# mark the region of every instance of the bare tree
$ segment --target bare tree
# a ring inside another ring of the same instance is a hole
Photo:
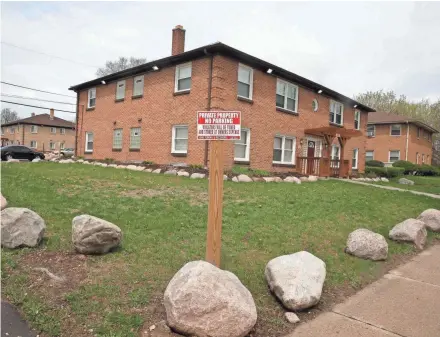
[[[1,111],[1,124],[2,124],[14,121],[19,119],[18,114],[16,111],[12,110],[9,108],[3,108]]]
[[[130,68],[143,64],[147,62],[146,58],[138,58],[132,57],[128,58],[124,57],[120,57],[115,61],[107,61],[104,67],[99,68],[96,72],[96,75],[99,77],[105,76],[110,74]]]

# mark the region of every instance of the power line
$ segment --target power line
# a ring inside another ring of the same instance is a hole
[[[1,93],[1,96],[5,96],[7,97],[25,99],[46,102],[61,104],[71,105],[75,106],[77,104],[67,102],[55,101],[42,99],[31,97],[21,96],[17,95],[13,95],[9,94]]]
[[[43,109],[50,110],[51,108],[36,106],[30,105],[19,103],[13,102],[2,100],[0,100],[0,102],[8,103],[13,104],[20,105],[28,107]],[[71,113],[75,113],[76,115],[76,112],[72,111],[63,110],[59,109],[52,109],[56,111]]]
[[[76,98],[76,96],[73,96],[62,94],[46,91],[32,88],[18,85],[7,82],[1,81],[2,84],[4,84],[17,87],[26,89],[41,92],[56,95],[73,98]]]
[[[59,59],[70,62],[85,66],[89,67],[98,68],[100,68],[98,66],[90,65],[65,58],[54,55],[49,54],[31,49],[22,47],[8,42],[2,41],[1,40],[1,44],[20,49],[27,51],[32,52],[50,57]]]

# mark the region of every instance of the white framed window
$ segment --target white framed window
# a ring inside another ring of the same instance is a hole
[[[426,139],[428,138],[428,132],[424,130],[423,131],[423,138]]]
[[[374,150],[368,150],[366,151],[365,160],[367,161],[374,160]]]
[[[416,164],[419,164],[419,154],[420,153],[416,152]]]
[[[317,99],[313,99],[312,104],[312,108],[313,112],[317,112],[319,108],[318,100]]]
[[[175,125],[172,129],[172,147],[171,152],[174,153],[187,153],[188,147],[188,126],[186,125]]]
[[[389,153],[389,162],[394,162],[400,160],[400,150],[390,150]]]
[[[367,125],[367,136],[370,137],[375,137],[376,128],[375,125]]]
[[[422,164],[425,164],[425,154],[422,154]]]
[[[63,136],[66,132],[65,128],[60,128],[60,134],[63,134]]]
[[[339,125],[343,125],[343,105],[342,103],[331,100],[330,103],[330,110],[329,121],[332,123]]]
[[[144,86],[144,75],[141,75],[139,76],[134,77],[133,82],[133,97],[143,96]]]
[[[36,125],[31,125],[31,133],[38,133],[38,126]]]
[[[390,127],[390,134],[393,136],[400,136],[401,134],[401,125],[399,124],[392,124]]]
[[[50,150],[55,150],[56,149],[56,145],[55,142],[50,141],[49,144]]]
[[[175,92],[189,91],[191,88],[192,65],[192,64],[193,63],[188,63],[176,66],[175,79]]]
[[[121,128],[117,129],[114,129],[113,134],[113,149],[122,149],[123,141],[123,129]]]
[[[96,103],[96,88],[92,88],[88,90],[88,99],[87,108],[91,108],[95,107]]]
[[[85,145],[85,152],[93,152],[94,142],[94,136],[93,132],[86,132],[85,134],[86,138]]]
[[[284,81],[280,79],[277,79],[276,96],[276,106],[293,112],[297,112],[298,94],[298,87],[291,83]]]
[[[30,140],[30,147],[36,149],[37,147],[37,141],[32,140],[31,142]]]
[[[65,143],[64,142],[60,142],[60,150],[64,150],[65,146]]]
[[[123,100],[125,97],[126,82],[125,80],[121,80],[116,83],[116,95],[115,99],[118,100]]]
[[[340,157],[340,147],[337,145],[332,144],[331,155],[331,161],[330,166],[334,168],[338,168],[340,165],[340,161],[339,163]]]
[[[250,145],[250,130],[242,127],[241,132],[241,139],[234,142],[234,160],[237,161],[249,161]]]
[[[295,158],[296,138],[294,137],[279,135],[274,136],[273,155],[273,163],[284,164],[295,164]]]
[[[358,148],[354,148],[353,150],[352,157],[352,169],[358,169],[358,160],[359,150]]]
[[[51,126],[50,131],[52,134],[56,134],[56,127],[52,127]]]
[[[10,127],[9,132],[11,133],[9,134],[14,134],[15,132],[15,128],[14,127]]]
[[[140,149],[141,145],[141,129],[140,127],[130,128],[130,149]]]
[[[355,110],[354,119],[354,127],[356,130],[360,130],[360,122],[361,114],[359,110]]]
[[[237,95],[240,97],[246,98],[248,99],[252,99],[253,85],[253,69],[249,67],[242,64],[239,64],[238,71],[238,90]]]

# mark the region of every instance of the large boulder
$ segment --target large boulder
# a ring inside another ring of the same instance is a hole
[[[434,209],[427,209],[419,215],[417,219],[425,223],[425,226],[430,230],[436,232],[440,232],[440,210]]]
[[[189,173],[183,170],[179,171],[177,173],[178,176],[189,177],[190,175]]]
[[[7,202],[6,198],[4,198],[4,197],[0,192],[0,200],[1,210],[2,210],[6,208],[8,203]]]
[[[72,222],[72,240],[74,247],[79,253],[86,254],[102,254],[106,253],[120,244],[122,237],[122,232],[119,227],[107,221],[93,216],[84,214],[75,217]]]
[[[313,306],[319,302],[321,296],[326,274],[326,266],[324,262],[307,251],[302,251],[289,255],[280,256],[273,259],[266,265],[265,272],[266,279],[271,290],[283,304],[286,308],[294,311],[306,309]]]
[[[26,208],[20,208],[10,207],[1,211],[1,245],[8,248],[29,247],[34,247],[38,245],[42,239],[46,228],[45,221],[35,212]]]
[[[201,179],[205,178],[206,175],[202,173],[192,173],[190,177],[190,179]]]
[[[168,325],[177,332],[186,335],[204,337],[241,337],[246,336],[256,323],[257,313],[255,304],[252,295],[234,274],[228,271],[224,271],[205,261],[194,261],[186,264],[176,273],[169,283],[165,291],[164,300]]]
[[[399,184],[414,185],[414,181],[404,178],[400,178],[398,181]]]
[[[417,248],[422,249],[426,243],[427,235],[427,231],[425,227],[425,223],[419,220],[415,219],[408,219],[393,227],[389,234],[389,238],[396,241],[410,242],[414,243]]]
[[[347,241],[346,252],[350,254],[364,259],[377,260],[385,260],[387,257],[388,249],[388,245],[386,239],[382,235],[373,232],[367,229],[358,229],[349,234]]]

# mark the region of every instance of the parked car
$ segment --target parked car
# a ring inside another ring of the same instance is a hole
[[[74,149],[72,148],[66,148],[62,150],[60,150],[60,153],[62,156],[69,157],[74,155]]]
[[[36,158],[44,159],[45,158],[44,154],[22,145],[8,145],[10,146],[1,147],[1,160],[5,160],[16,159],[24,160],[26,159],[31,161]]]

